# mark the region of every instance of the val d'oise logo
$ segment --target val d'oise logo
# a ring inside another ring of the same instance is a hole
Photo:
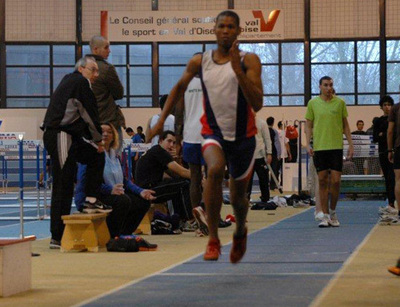
[[[274,10],[269,14],[267,22],[265,22],[264,16],[261,10],[254,10],[252,11],[254,18],[260,19],[260,31],[263,32],[270,32],[273,30],[280,13],[280,10]]]

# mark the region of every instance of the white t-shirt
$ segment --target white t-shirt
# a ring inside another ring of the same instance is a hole
[[[169,130],[174,131],[174,128],[175,118],[173,115],[169,115],[165,121],[164,124],[163,131]],[[153,128],[157,122],[159,118],[160,115],[159,114],[152,116],[150,123],[150,128]],[[151,147],[158,145],[159,140],[159,136],[157,134],[151,141]]]
[[[184,122],[183,141],[187,143],[196,144],[200,144],[202,141],[201,131],[202,127],[200,120],[203,113],[203,93],[200,78],[195,77],[189,84],[185,93],[184,97],[185,107]]]
[[[281,158],[287,158],[288,156],[286,148],[286,144],[289,143],[289,139],[285,136],[285,131],[283,130],[278,129],[279,138],[281,146]]]

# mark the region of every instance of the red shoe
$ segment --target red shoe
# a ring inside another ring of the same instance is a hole
[[[206,261],[217,261],[221,252],[221,248],[220,241],[217,239],[210,239],[208,242],[206,249],[206,251],[203,258]]]
[[[389,267],[388,270],[389,272],[395,275],[400,276],[400,268],[396,266],[397,267]]]
[[[245,233],[241,236],[234,235],[233,238],[232,246],[230,254],[230,259],[231,263],[237,263],[241,260],[244,255],[246,251],[247,235],[247,228],[245,228]]]

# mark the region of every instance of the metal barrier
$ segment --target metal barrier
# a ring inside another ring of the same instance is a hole
[[[46,151],[39,141],[23,141],[23,135],[19,141],[13,140],[0,140],[0,151],[2,159],[2,169],[3,197],[0,196],[0,200],[12,200],[12,198],[6,198],[5,194],[10,195],[8,191],[8,184],[10,181],[8,178],[8,161],[18,161],[18,195],[15,200],[19,200],[19,205],[5,204],[0,204],[0,208],[20,208],[20,217],[12,216],[0,216],[0,220],[35,220],[48,219],[47,210],[49,206],[47,204],[47,192],[49,185],[49,181],[47,177],[46,167],[47,163],[47,156]],[[24,160],[29,160],[36,161],[36,182],[35,186],[36,192],[36,205],[24,205],[24,194],[25,190],[24,173]],[[36,216],[24,216],[24,208],[36,208],[37,212]],[[40,184],[40,174],[43,170],[43,185]],[[41,206],[41,193],[43,190],[43,206]],[[40,160],[43,160],[42,170],[40,166]],[[30,154],[35,150],[35,155]],[[43,209],[43,215],[41,215],[41,209]],[[42,151],[43,157],[40,156]]]

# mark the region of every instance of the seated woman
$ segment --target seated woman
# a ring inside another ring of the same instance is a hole
[[[102,183],[99,199],[113,208],[112,212],[107,216],[107,223],[111,237],[123,235],[131,235],[137,228],[150,206],[150,201],[156,199],[153,195],[155,192],[151,190],[141,188],[124,178],[123,172],[119,157],[117,156],[116,151],[119,147],[118,133],[111,123],[106,123],[101,125],[102,129],[102,134],[105,150],[105,163],[103,175],[104,182]],[[83,208],[83,202],[85,198],[84,191],[84,186],[86,165],[79,165],[78,170],[77,183],[75,191],[75,202],[79,211]],[[88,213],[96,213],[94,212],[85,212]]]

